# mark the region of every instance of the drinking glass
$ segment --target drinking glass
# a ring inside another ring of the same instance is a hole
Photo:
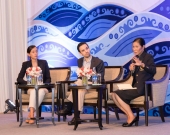
[[[27,85],[31,85],[31,76],[29,75],[26,76],[27,81]]]
[[[92,67],[94,68],[92,69],[95,74],[98,73],[96,71],[96,67]]]
[[[95,74],[97,75],[97,84],[101,84],[101,73],[100,73]]]
[[[37,85],[42,85],[43,83],[43,74],[40,74],[37,78]]]
[[[97,84],[97,75],[95,74],[93,75],[92,76],[92,84],[95,84],[93,85]]]

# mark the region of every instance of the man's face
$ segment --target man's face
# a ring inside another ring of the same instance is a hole
[[[90,57],[90,50],[88,46],[89,45],[84,44],[79,47],[80,53],[83,57],[87,58]]]

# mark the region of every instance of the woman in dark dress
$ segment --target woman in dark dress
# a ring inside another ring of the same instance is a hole
[[[43,74],[43,83],[50,83],[51,81],[51,79],[48,64],[46,60],[41,60],[37,59],[38,57],[38,53],[37,49],[35,45],[32,45],[27,48],[27,53],[30,58],[30,61],[27,61],[23,62],[22,67],[19,74],[18,75],[17,82],[21,84],[27,84],[27,81],[24,80],[24,76],[27,75],[35,76],[41,73]],[[29,118],[34,118],[34,114],[36,106],[35,105],[36,101],[35,94],[35,89],[28,89],[27,93],[30,95],[29,102],[29,107],[30,111],[28,115],[28,119],[26,119],[26,123],[33,124],[34,122],[35,121]],[[44,88],[40,88],[38,92],[39,92],[39,106],[43,100],[44,97],[47,92],[48,94],[48,90]],[[33,69],[36,69],[36,72],[33,72]],[[32,74],[33,73],[35,74]]]
[[[132,87],[136,87],[136,89],[130,90],[118,90],[113,92],[112,94],[112,98],[114,102],[127,116],[127,122],[122,125],[124,127],[129,127],[133,125],[134,123],[138,121],[138,118],[134,116],[134,115],[129,105],[131,100],[132,100],[140,96],[143,96],[145,93],[145,81],[152,80],[153,80],[153,76],[154,76],[156,72],[156,68],[153,57],[149,54],[144,51],[144,48],[145,42],[143,38],[138,38],[133,41],[132,49],[135,55],[132,60],[133,62],[130,64],[129,68],[132,73],[133,78]]]

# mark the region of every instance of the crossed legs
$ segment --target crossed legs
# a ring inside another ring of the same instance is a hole
[[[112,98],[115,104],[126,114],[127,118],[127,123],[131,123],[134,119],[135,117],[129,105],[124,102],[116,93],[112,93]]]
[[[35,89],[28,89],[27,93],[30,95],[29,102],[29,107],[30,111],[28,115],[28,119],[26,121],[27,123],[31,124],[35,123],[33,122],[35,121],[29,118],[34,118],[34,114],[36,106],[36,98]],[[38,94],[39,96],[38,100],[39,99],[38,103],[39,101],[39,107],[42,102],[46,93],[48,93],[48,90],[46,89],[41,88],[41,90],[40,88],[38,92],[40,93]]]

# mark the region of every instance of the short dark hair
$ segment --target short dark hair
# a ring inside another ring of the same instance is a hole
[[[145,40],[142,38],[137,38],[132,42],[135,43],[133,42],[137,42],[143,47],[145,44]]]
[[[27,53],[30,53],[32,49],[36,47],[35,45],[30,45],[27,49]]]
[[[80,52],[79,48],[83,45],[85,44],[89,47],[87,43],[86,42],[82,42],[78,44],[77,47],[78,52]]]

